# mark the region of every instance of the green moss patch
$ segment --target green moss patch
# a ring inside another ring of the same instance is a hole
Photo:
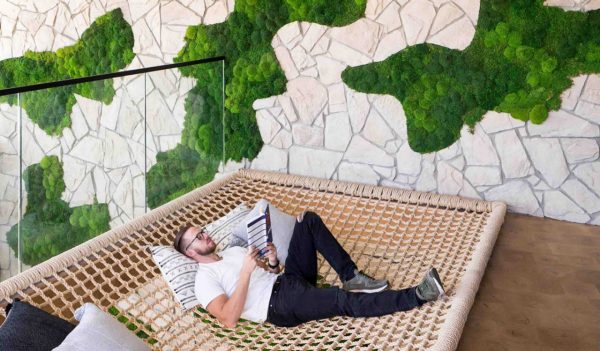
[[[349,24],[360,18],[364,12],[366,0],[335,1],[315,0],[241,0],[235,2],[235,10],[224,23],[189,27],[185,38],[186,44],[174,61],[179,62],[224,55],[228,61],[225,67],[225,121],[226,159],[240,160],[245,157],[252,159],[256,156],[262,146],[262,141],[257,127],[252,103],[258,99],[280,94],[284,92],[286,80],[273,52],[271,41],[278,30],[286,24],[295,21],[307,21],[332,26]],[[205,109],[199,114],[189,110],[186,116],[187,124],[193,128],[184,132],[183,143],[201,153],[206,153],[219,157],[222,150],[215,146],[212,137],[220,134],[223,125],[214,119],[214,115],[209,109]],[[192,66],[181,69],[185,76],[195,77],[198,82],[197,92],[201,93],[205,103],[211,106],[221,106],[221,74],[210,67],[202,66]]]
[[[81,38],[76,44],[59,49],[56,53],[50,52],[25,52],[24,56],[0,61],[0,89],[31,85],[39,83],[91,76],[113,72],[123,68],[132,61],[134,54],[132,50],[134,41],[131,27],[124,19],[120,9],[116,9],[98,18],[83,33]],[[60,135],[63,129],[71,124],[70,116],[75,100],[74,93],[109,105],[115,93],[110,79],[94,82],[36,91],[21,94],[21,106],[27,113],[30,119],[36,123],[48,134]],[[15,95],[0,97],[0,102],[17,103]]]
[[[107,205],[97,203],[72,208],[60,198],[65,189],[65,184],[63,180],[63,167],[56,156],[45,156],[40,163],[27,167],[24,173],[24,178],[27,194],[27,206],[22,220],[8,231],[7,235],[9,246],[17,253],[19,240],[18,233],[18,227],[20,225],[22,262],[29,265],[35,265],[88,240],[110,229],[109,224],[110,218]]]
[[[156,207],[180,196],[198,187],[211,181],[216,173],[220,160],[209,156],[201,157],[198,153],[184,145],[179,144],[175,149],[166,152],[162,152],[157,155],[157,164],[152,167],[147,174],[146,184],[147,200],[148,205],[152,208]]]
[[[363,16],[367,0],[328,1],[324,0],[237,0],[234,11],[224,23],[188,27],[185,39],[186,44],[174,61],[183,62],[224,55],[227,61],[223,71],[220,63],[190,66],[180,69],[184,76],[194,77],[198,83],[188,95],[185,104],[186,112],[181,144],[177,149],[159,155],[157,164],[149,170],[147,186],[148,202],[150,207],[155,207],[211,180],[216,172],[219,161],[225,158],[239,161],[243,158],[253,159],[263,146],[252,105],[255,100],[284,93],[286,79],[274,55],[271,42],[277,31],[286,24],[295,21],[307,21],[332,26],[349,24]],[[223,73],[225,81],[225,97],[223,93]],[[223,132],[225,136],[225,151],[222,139]],[[225,125],[221,110],[225,110]]]
[[[393,95],[402,102],[407,117],[408,141],[413,150],[423,153],[440,150],[452,144],[459,138],[462,127],[465,123],[473,128],[486,111],[507,112],[517,119],[538,124],[543,123],[548,115],[548,111],[560,109],[560,94],[573,84],[570,78],[581,74],[600,73],[600,10],[585,13],[567,12],[557,8],[543,6],[543,0],[492,0],[481,2],[479,21],[473,42],[463,51],[454,50],[430,44],[421,44],[406,49],[381,62],[347,69],[342,74],[343,80],[352,88],[362,92]]]

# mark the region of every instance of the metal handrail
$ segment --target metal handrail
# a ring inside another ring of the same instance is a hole
[[[225,61],[225,56],[218,56],[209,58],[157,66],[146,67],[137,69],[114,72],[92,76],[68,79],[58,81],[46,82],[23,86],[4,89],[0,90],[0,96],[4,96],[9,95],[39,90],[64,86],[90,82],[139,74],[169,69],[189,66],[199,64],[214,62]]]

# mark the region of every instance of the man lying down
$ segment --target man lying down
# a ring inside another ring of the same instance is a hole
[[[227,328],[234,328],[240,318],[260,323],[267,321],[278,326],[289,327],[298,325],[308,321],[337,316],[366,317],[380,316],[396,312],[409,310],[445,295],[443,285],[435,268],[429,270],[419,285],[401,290],[387,290],[388,281],[374,279],[360,272],[351,258],[334,237],[317,214],[306,211],[296,218],[283,274],[277,258],[277,249],[273,243],[268,243],[267,263],[260,259],[257,248],[230,247],[216,254],[216,245],[208,233],[198,227],[187,226],[180,229],[174,241],[175,249],[199,263],[195,286],[196,296],[200,303]],[[343,283],[343,287],[317,288],[317,252],[321,253],[337,273]]]

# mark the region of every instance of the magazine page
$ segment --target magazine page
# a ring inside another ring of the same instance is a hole
[[[267,249],[267,243],[272,241],[272,233],[269,206],[266,206],[265,211],[259,211],[259,213],[256,217],[252,218],[251,217],[247,223],[248,239],[248,246],[252,245],[259,250],[259,256],[263,258],[266,253]]]

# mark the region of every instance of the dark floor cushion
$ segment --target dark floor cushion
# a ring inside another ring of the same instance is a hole
[[[7,307],[7,317],[4,323],[0,327],[0,350],[5,351],[48,351],[60,345],[69,333],[73,330],[75,326],[68,322],[58,317],[52,315],[40,309],[20,301],[16,301],[9,307]]]

